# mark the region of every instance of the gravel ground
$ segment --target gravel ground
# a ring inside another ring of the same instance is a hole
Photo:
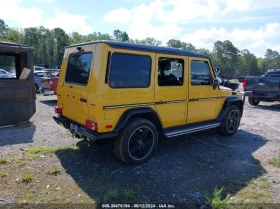
[[[46,154],[34,159],[23,165],[18,165],[14,163],[0,164],[0,170],[15,170],[6,178],[0,176],[0,191],[3,191],[1,198],[15,202],[35,202],[36,200],[44,202],[107,202],[113,200],[117,202],[159,203],[174,203],[191,204],[197,206],[206,205],[205,196],[213,194],[214,188],[224,188],[223,195],[232,194],[231,200],[255,203],[261,202],[280,203],[280,169],[269,164],[268,160],[276,156],[280,149],[280,106],[279,102],[269,103],[261,103],[256,107],[250,106],[246,100],[244,112],[238,132],[230,137],[222,137],[216,134],[214,130],[206,131],[166,140],[160,140],[158,148],[153,158],[144,164],[136,166],[128,166],[119,161],[112,152],[112,145],[91,146],[68,135],[65,129],[56,124],[52,118],[54,107],[56,103],[56,96],[38,96],[36,101],[37,105],[37,112],[31,119],[32,124],[28,127],[0,128],[0,157],[22,156],[29,147],[71,147],[71,155],[61,155],[57,153],[50,155]],[[18,183],[18,172],[34,169],[35,179],[41,183],[42,187],[35,186],[36,183],[22,184]],[[63,169],[58,177],[48,178],[43,175],[39,168],[43,169],[54,164],[58,165]],[[134,196],[127,200],[121,195],[110,198],[108,191],[115,187],[119,192],[125,188],[129,188],[134,191]],[[48,184],[56,188],[49,193],[45,191],[49,189]],[[259,185],[260,179],[265,180],[266,185]],[[62,195],[60,199],[52,198],[53,193],[56,196]],[[39,196],[31,196],[36,192]],[[80,149],[75,150],[76,144]]]

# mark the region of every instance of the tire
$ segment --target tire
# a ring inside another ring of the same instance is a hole
[[[156,150],[158,142],[158,134],[157,130],[155,126],[151,121],[141,118],[133,118],[128,121],[126,126],[120,133],[117,138],[115,142],[114,149],[116,155],[119,159],[128,164],[139,164],[143,163],[149,159],[152,155],[155,150]]]
[[[253,106],[257,106],[258,105],[260,101],[255,99],[254,97],[248,97],[248,100],[249,104]]]
[[[221,121],[221,123],[220,127],[217,128],[217,130],[221,135],[225,136],[229,136],[234,134],[238,129],[240,122],[241,117],[241,113],[240,108],[235,105],[231,105],[226,111],[226,112]]]

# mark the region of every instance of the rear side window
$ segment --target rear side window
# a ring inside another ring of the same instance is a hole
[[[109,78],[109,86],[112,88],[144,88],[150,86],[151,68],[151,57],[143,55],[139,55],[120,53],[113,53],[111,58],[111,62]]]
[[[208,63],[209,62],[203,61],[202,61],[195,60],[191,61],[191,85],[211,85],[212,83],[212,78],[210,70]]]
[[[74,83],[82,85],[87,85],[91,67],[93,54],[94,53],[90,52],[88,53],[81,53],[73,54],[69,55],[66,73],[65,81],[69,83]]]

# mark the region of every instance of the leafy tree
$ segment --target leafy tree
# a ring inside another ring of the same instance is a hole
[[[182,44],[180,40],[171,39],[165,44],[169,47],[176,48],[182,48]]]
[[[24,42],[24,34],[21,33],[15,30],[11,29],[7,29],[7,31],[5,35],[5,38],[11,42],[21,44],[25,43]]]
[[[115,30],[114,29],[113,35],[115,40],[123,42],[125,42],[129,41],[129,37],[127,33],[125,31]]]
[[[61,64],[62,62],[63,57],[64,53],[64,48],[69,45],[69,37],[65,32],[63,29],[59,28],[54,28],[54,34],[56,45],[56,64]]]
[[[272,49],[267,49],[265,53],[265,57],[266,59],[270,59],[270,60],[278,58],[280,56],[278,52],[276,51],[270,50]]]
[[[6,29],[7,31],[8,27],[2,19],[0,19],[0,37],[3,37],[6,33]]]
[[[250,53],[249,50],[245,49],[241,51],[241,56],[239,72],[242,75],[260,75],[261,73],[258,65],[258,61],[255,55]]]
[[[237,74],[237,70],[239,58],[239,50],[228,40],[227,40],[223,42],[222,41],[218,41],[214,43],[213,53],[214,53],[213,57],[216,64],[224,69],[223,75],[224,74],[226,74],[230,76],[234,76]]]

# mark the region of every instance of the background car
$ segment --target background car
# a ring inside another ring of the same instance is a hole
[[[48,77],[48,73],[45,71],[34,71],[34,82],[36,89],[36,91],[39,91],[39,89],[41,82],[41,78],[46,77]]]
[[[16,76],[14,76],[10,73],[3,69],[0,69],[0,77],[3,78],[13,78]]]

